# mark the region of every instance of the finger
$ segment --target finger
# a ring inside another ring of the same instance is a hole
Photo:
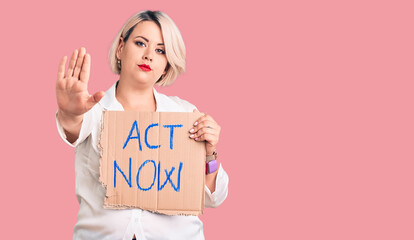
[[[81,81],[87,84],[89,79],[90,73],[91,58],[89,54],[86,54],[84,60],[81,71],[80,76],[80,81]]]
[[[218,137],[212,134],[211,134],[206,133],[201,136],[197,138],[195,138],[195,141],[201,142],[199,141],[205,141],[214,146],[215,145],[218,143]]]
[[[195,112],[199,112],[198,109],[195,108],[193,111],[193,114]]]
[[[76,61],[76,59],[78,55],[78,51],[79,50],[75,49],[71,57],[71,61],[70,59],[68,70],[66,76],[70,77],[73,76],[73,72]]]
[[[67,56],[65,56],[61,59],[58,69],[58,73],[57,77],[58,81],[63,79],[65,76],[64,77],[65,72],[65,68],[66,64]]]
[[[208,133],[209,134],[217,134],[217,130],[213,130],[215,129],[205,127],[205,128],[200,129],[195,133],[190,134],[189,138],[195,138],[200,137],[204,134]]]
[[[96,93],[95,94],[90,96],[86,104],[86,107],[88,111],[97,103],[101,100],[105,93],[106,92],[100,91]]]
[[[203,119],[210,120],[210,121],[214,121],[215,123],[215,121],[212,117],[211,115],[207,114],[206,113],[203,117]]]
[[[198,118],[193,125],[196,126],[202,121],[205,119],[206,115],[204,112],[204,115]]]
[[[87,50],[83,47],[81,47],[80,50],[78,57],[76,61],[76,65],[74,69],[73,77],[78,78],[79,78],[79,75],[83,62],[86,51]]]
[[[196,127],[195,125],[192,129],[189,130],[190,133],[196,133],[199,129],[207,127],[207,128],[216,129],[217,129],[217,123],[213,122],[209,120],[205,120],[203,121],[198,123]]]

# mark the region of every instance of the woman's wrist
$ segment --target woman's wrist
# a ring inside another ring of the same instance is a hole
[[[206,152],[206,156],[216,155],[214,156],[217,157],[217,153],[215,148],[214,150],[207,150]]]
[[[81,125],[83,120],[83,115],[75,116],[68,115],[64,112],[59,109],[58,110],[57,117],[60,124],[66,132],[68,132],[72,134],[78,135],[80,130]]]
[[[206,174],[210,174],[216,172],[218,168],[217,153],[215,149],[213,152],[207,152],[206,161]]]

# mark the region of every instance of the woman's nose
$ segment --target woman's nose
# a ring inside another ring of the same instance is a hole
[[[152,52],[148,50],[146,51],[145,52],[143,56],[143,58],[147,60],[152,61],[153,57],[151,53]]]

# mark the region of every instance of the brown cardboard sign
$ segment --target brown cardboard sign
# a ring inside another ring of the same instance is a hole
[[[112,111],[104,111],[103,115],[100,142],[101,153],[100,168],[100,182],[106,187],[106,194],[103,207],[113,209],[138,208],[170,215],[182,214],[187,215],[198,215],[202,213],[204,208],[205,162],[205,143],[195,141],[189,137],[189,130],[193,127],[193,123],[204,114],[199,113],[151,112]]]

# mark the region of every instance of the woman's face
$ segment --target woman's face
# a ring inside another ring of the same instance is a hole
[[[132,79],[140,82],[141,83],[154,85],[157,80],[165,73],[166,67],[168,62],[165,53],[165,49],[161,30],[156,23],[149,21],[145,21],[137,24],[125,44],[122,40],[119,45],[117,53],[117,58],[121,60],[121,75],[126,77],[128,79]],[[139,66],[144,64],[148,65],[150,69],[143,68]]]

